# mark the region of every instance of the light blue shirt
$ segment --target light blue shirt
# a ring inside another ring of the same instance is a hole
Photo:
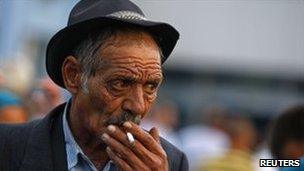
[[[70,100],[66,105],[64,110],[63,117],[63,128],[65,140],[66,149],[67,159],[68,170],[71,171],[98,171],[98,170],[84,153],[75,140],[71,132],[67,119],[67,109],[69,104],[70,106]],[[111,171],[109,170],[113,167],[111,163],[111,162],[108,162],[102,171]]]

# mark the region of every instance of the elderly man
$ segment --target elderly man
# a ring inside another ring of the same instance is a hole
[[[161,65],[171,53],[179,37],[178,33],[170,24],[149,21],[135,4],[127,0],[82,0],[71,11],[68,26],[57,33],[50,41],[47,48],[46,66],[48,74],[55,83],[66,89],[73,95],[68,103],[60,105],[43,119],[22,125],[0,125],[0,170],[68,170],[72,171],[81,170],[88,171],[107,170],[188,170],[188,162],[186,156],[178,149],[159,136],[157,129],[153,128],[149,131],[142,130],[138,125],[140,121],[146,114],[157,96],[157,90],[163,78]]]

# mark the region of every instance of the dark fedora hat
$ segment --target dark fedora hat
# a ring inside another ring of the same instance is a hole
[[[124,25],[129,25],[141,27],[151,34],[157,42],[162,51],[163,55],[162,64],[168,57],[174,48],[179,37],[178,31],[173,27],[167,23],[152,21],[147,19],[141,9],[129,0],[82,0],[75,5],[70,14],[67,26],[55,34],[48,43],[46,54],[46,66],[47,72],[51,79],[57,84],[62,87],[64,87],[63,79],[61,73],[61,66],[66,56],[71,55],[76,46],[85,38],[87,34],[94,30],[108,26],[117,24]]]

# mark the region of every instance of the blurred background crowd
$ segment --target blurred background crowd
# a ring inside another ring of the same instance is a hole
[[[303,158],[304,154],[304,18],[304,0],[254,0],[250,1],[230,0],[199,1],[189,0],[172,1],[168,0],[150,0],[144,1],[132,0],[143,9],[148,17],[159,20],[163,20],[173,24],[180,31],[181,37],[176,49],[164,66],[164,73],[165,79],[160,89],[158,100],[142,124],[146,129],[156,126],[160,129],[161,135],[183,150],[188,156],[191,170],[223,171],[280,170],[276,168],[259,168],[259,158]],[[48,77],[45,70],[45,49],[50,37],[58,30],[66,25],[69,12],[77,0],[0,0],[0,123],[16,123],[27,122],[45,116],[52,108],[69,99],[69,93],[55,85]]]

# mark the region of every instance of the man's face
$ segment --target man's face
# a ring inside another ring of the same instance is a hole
[[[162,80],[162,75],[160,55],[159,50],[155,42],[149,34],[145,33],[120,33],[115,36],[107,40],[105,44],[100,49],[100,57],[102,57],[103,65],[97,71],[95,75],[89,77],[88,82],[88,93],[85,93],[81,90],[77,93],[75,98],[77,109],[79,114],[78,119],[80,123],[88,132],[94,136],[100,136],[104,131],[107,125],[112,124],[118,125],[127,120],[137,122],[146,115],[157,95],[157,89]]]

